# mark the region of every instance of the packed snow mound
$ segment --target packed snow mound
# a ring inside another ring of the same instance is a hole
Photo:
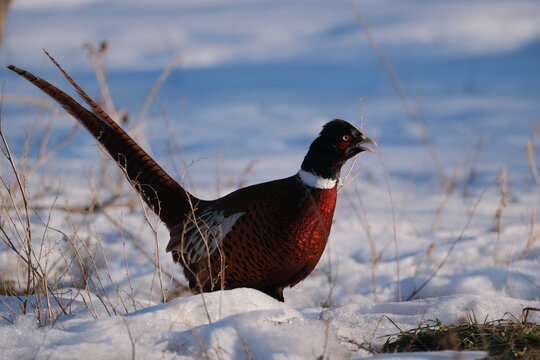
[[[346,353],[326,321],[306,318],[296,310],[256,290],[243,288],[203,294],[175,300],[128,314],[95,319],[70,317],[52,327],[39,328],[32,316],[19,318],[15,327],[0,327],[0,335],[4,340],[0,346],[2,357],[24,359],[75,359],[131,359],[135,357],[143,359],[176,359],[181,358],[236,359],[249,358],[264,359],[301,359],[317,357],[329,353],[340,357]]]
[[[297,359],[316,358],[327,355],[331,358],[361,358],[371,355],[358,347],[358,343],[373,344],[378,350],[389,335],[397,334],[400,329],[410,329],[428,320],[440,319],[444,322],[457,323],[463,320],[468,313],[482,321],[487,321],[508,317],[507,311],[518,317],[523,308],[529,306],[540,307],[540,302],[505,298],[459,295],[403,302],[375,303],[371,301],[327,309],[303,309],[299,311],[256,290],[242,288],[233,290],[196,295],[153,306],[125,315],[101,316],[97,319],[82,316],[64,317],[53,326],[39,327],[33,315],[18,318],[14,326],[0,327],[0,352],[5,359],[130,359],[134,358],[151,359],[205,358],[212,359]],[[441,353],[397,354],[378,355],[385,359],[453,359],[456,352]],[[464,359],[482,359],[481,352],[458,353]],[[538,323],[540,315],[533,312],[530,320]]]

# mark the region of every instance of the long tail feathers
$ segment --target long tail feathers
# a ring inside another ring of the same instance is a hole
[[[104,110],[87,95],[71,78],[49,54],[45,52],[93,110],[93,113],[82,106],[70,96],[43,79],[39,78],[29,72],[8,64],[8,68],[29,81],[59,103],[64,109],[78,120],[99,142],[126,173],[135,188],[144,200],[169,228],[181,223],[190,210],[190,202],[194,204],[199,200],[190,195],[155,162],[119,125],[106,114]]]

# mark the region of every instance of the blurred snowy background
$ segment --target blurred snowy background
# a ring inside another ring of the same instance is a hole
[[[326,252],[313,275],[285,294],[286,304],[276,304],[253,291],[239,290],[229,295],[233,304],[222,313],[212,308],[215,324],[211,327],[198,306],[201,297],[187,298],[122,317],[108,318],[102,309],[98,321],[89,318],[81,299],[76,319],[61,321],[62,331],[39,328],[29,316],[1,323],[2,351],[7,356],[71,358],[86,355],[90,345],[96,358],[131,357],[131,345],[124,332],[130,318],[139,352],[147,357],[200,356],[231,358],[246,357],[241,345],[246,341],[256,358],[304,358],[323,354],[358,357],[369,355],[352,344],[385,342],[379,336],[398,331],[381,316],[386,315],[405,329],[431,318],[456,323],[471,309],[480,318],[502,318],[507,311],[518,317],[523,306],[540,306],[540,244],[537,220],[539,193],[532,169],[540,162],[535,118],[540,115],[540,3],[536,1],[477,1],[377,0],[351,1],[295,0],[285,1],[249,0],[168,1],[118,0],[15,0],[8,16],[0,56],[3,86],[2,127],[16,157],[21,160],[27,133],[33,129],[27,159],[39,159],[41,135],[52,117],[51,149],[70,132],[75,122],[63,113],[29,104],[27,96],[45,102],[39,91],[4,68],[8,63],[22,67],[68,91],[70,87],[40,49],[47,49],[91,96],[101,100],[100,89],[85,44],[109,43],[102,62],[116,110],[130,114],[126,127],[144,134],[143,145],[168,172],[180,180],[185,171],[173,138],[189,166],[188,189],[205,199],[233,190],[241,182],[250,184],[295,174],[309,145],[325,122],[338,117],[363,126],[364,133],[380,142],[380,155],[361,155],[353,170],[360,174],[340,192],[334,226]],[[124,244],[118,228],[98,211],[91,222],[79,213],[72,216],[88,225],[79,236],[100,242],[112,274],[99,291],[138,299],[137,309],[160,302],[154,267],[131,242]],[[99,152],[92,137],[80,129],[72,141],[28,179],[29,184],[60,183],[63,190],[57,200],[52,192],[39,203],[84,204],[90,190],[90,167],[100,168]],[[156,247],[140,212],[114,208],[109,211],[127,227],[139,231],[149,254]],[[360,13],[391,68],[417,120],[413,122],[396,92],[395,84],[371,45],[359,20]],[[161,71],[180,56],[179,64],[169,75],[146,113],[138,120],[137,114]],[[182,284],[183,278],[163,249],[169,236],[162,225],[158,230],[162,265]],[[16,256],[2,249],[0,267],[3,277],[16,276]],[[74,233],[61,210],[51,216],[53,228]],[[445,175],[438,172],[417,122],[422,123]],[[505,203],[499,232],[493,229],[503,196]],[[393,205],[385,182],[385,167],[389,171]],[[398,279],[393,218],[394,214],[400,273]],[[56,259],[65,248],[58,244],[50,254]],[[417,292],[442,261],[444,266]],[[0,312],[11,320],[11,312],[5,305]],[[126,252],[131,278],[126,278]],[[220,302],[221,297],[209,296],[208,301]],[[22,335],[32,332],[32,342]],[[325,336],[332,345],[323,347]],[[449,191],[443,183],[455,184]]]

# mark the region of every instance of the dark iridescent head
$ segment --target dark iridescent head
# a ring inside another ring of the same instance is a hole
[[[322,130],[319,135],[312,143],[300,169],[326,179],[337,179],[342,166],[348,159],[361,152],[365,151],[374,152],[374,150],[362,144],[370,144],[377,146],[376,142],[365,136],[357,129],[349,123],[343,120],[335,119],[324,125]]]

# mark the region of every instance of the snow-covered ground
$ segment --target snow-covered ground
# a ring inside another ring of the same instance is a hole
[[[31,213],[34,246],[58,294],[51,304],[64,303],[68,314],[59,316],[54,325],[39,325],[46,315],[29,307],[28,315],[20,315],[24,297],[0,297],[0,358],[110,359],[114,358],[163,359],[174,358],[257,359],[356,358],[373,356],[359,344],[381,346],[388,335],[419,324],[437,318],[446,323],[457,323],[473,314],[481,321],[520,316],[524,306],[540,307],[540,233],[536,222],[540,195],[527,154],[527,143],[532,143],[532,162],[540,163],[535,117],[540,116],[540,4],[535,1],[401,1],[377,0],[360,2],[312,0],[275,1],[251,0],[172,1],[18,0],[10,11],[0,55],[3,86],[2,127],[19,165],[29,132],[28,167],[38,158],[43,137],[51,150],[69,134],[75,122],[54,107],[37,108],[20,95],[43,101],[47,99],[25,81],[4,69],[10,63],[31,71],[68,90],[69,86],[40,49],[46,48],[90,95],[100,99],[100,90],[83,44],[110,43],[103,62],[115,107],[131,114],[128,126],[165,169],[201,198],[212,198],[244,185],[286,176],[296,172],[308,146],[326,121],[339,117],[363,127],[364,133],[380,142],[379,154],[361,154],[339,195],[331,238],[317,269],[304,282],[286,291],[284,304],[254,290],[244,289],[193,296],[185,292],[171,302],[162,303],[163,294],[186,281],[165,250],[168,231],[151,216],[146,222],[141,206],[114,206],[130,202],[133,191],[110,170],[114,168],[85,131],[79,130],[71,142],[26,178],[37,211]],[[454,190],[447,195],[419,127],[410,119],[378,57],[369,44],[355,12],[360,10],[394,71],[410,106],[424,124],[447,181],[455,180]],[[18,282],[24,290],[25,269],[2,241],[0,253],[1,280]],[[153,103],[141,119],[136,117],[154,82],[170,62],[181,55],[182,61],[166,80]],[[119,196],[106,210],[65,212],[88,204],[94,193],[104,202],[119,188]],[[455,358],[454,352],[392,356],[425,359]],[[17,215],[2,208],[2,227],[9,232]],[[8,163],[2,158],[1,177],[13,183]],[[502,202],[500,232],[493,229]],[[529,319],[540,324],[540,314],[532,312]],[[89,277],[85,278],[80,263],[86,264]],[[483,356],[472,352],[465,359]],[[46,132],[52,118],[53,132]],[[3,191],[3,205],[10,202]]]

